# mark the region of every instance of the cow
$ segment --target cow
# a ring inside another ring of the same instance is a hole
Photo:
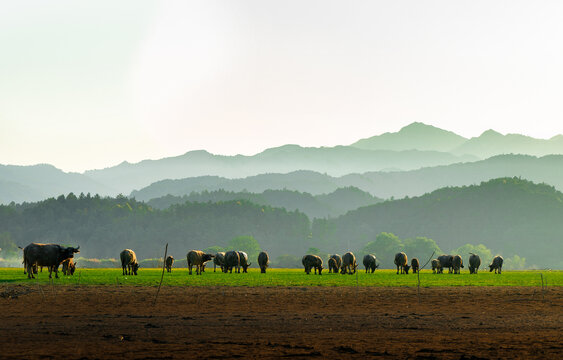
[[[410,267],[408,264],[408,260],[407,256],[404,252],[400,252],[395,255],[395,259],[394,262],[397,267],[397,274],[399,274],[399,270],[401,274],[408,274]]]
[[[37,263],[34,263],[32,266],[32,270],[33,274],[38,274],[38,268]],[[24,266],[24,274],[27,274],[27,265],[24,258],[22,262],[22,263]],[[17,247],[23,251],[25,249],[20,246]],[[41,269],[42,271],[42,266]]]
[[[333,258],[335,261],[338,269],[340,269],[342,265],[342,257],[338,254],[334,254],[329,258]]]
[[[439,260],[440,264],[439,273],[443,273],[444,268],[448,268],[448,272],[451,273],[452,271],[452,266],[453,256],[451,255],[442,254],[444,255],[440,255],[437,259]]]
[[[196,275],[201,275],[205,263],[212,260],[216,256],[212,254],[203,253],[205,252],[198,250],[192,250],[187,253],[187,262],[189,271],[189,275],[192,275],[192,268],[195,264],[196,268]]]
[[[71,258],[64,260],[62,263],[62,271],[64,275],[73,275],[76,269],[76,262],[74,262],[72,258]]]
[[[341,270],[341,274],[345,274],[348,272],[350,275],[356,272],[357,268],[356,258],[354,254],[351,252],[347,252],[347,253],[343,255],[342,260]]]
[[[259,253],[258,258],[258,263],[261,270],[261,273],[266,273],[266,268],[268,267],[269,263],[269,256],[267,252],[263,251]]]
[[[216,267],[219,266],[221,270],[222,271],[223,271],[224,265],[225,256],[225,252],[217,252],[215,255],[214,259],[213,257],[214,271],[215,273],[216,271]]]
[[[335,258],[331,257],[330,257],[328,261],[329,273],[334,272],[334,273],[338,273],[339,271],[339,267]]]
[[[438,259],[433,259],[431,260],[432,270],[434,274],[438,272],[439,274],[441,269],[440,262]]]
[[[471,256],[469,258],[469,266],[470,274],[477,274],[478,272],[478,270],[481,264],[481,260],[478,254],[470,253]]]
[[[73,258],[75,253],[78,253],[80,246],[76,248],[72,247],[66,247],[56,244],[48,244],[32,243],[23,248],[24,262],[26,267],[28,278],[35,278],[33,275],[33,266],[46,266],[49,270],[49,278],[52,278],[52,272],[55,271],[55,277],[58,278],[58,266],[65,260],[69,258]]]
[[[174,260],[173,256],[169,255],[166,259],[165,261],[165,265],[167,272],[171,272],[172,271],[172,267],[174,262]]]
[[[418,272],[420,267],[419,260],[417,258],[413,258],[411,261],[411,266],[413,274],[417,273]]]
[[[234,268],[235,268],[235,272],[240,272],[240,257],[238,252],[234,251],[229,251],[225,253],[224,261],[224,265],[223,272],[227,273],[228,272],[232,273],[233,269]]]
[[[464,268],[462,257],[459,255],[454,255],[452,261],[452,266],[454,274],[460,274],[460,268]]]
[[[371,254],[368,254],[364,256],[363,260],[363,264],[365,268],[366,273],[368,273],[371,269],[371,273],[373,273],[378,266],[376,262],[376,258],[375,256]]]
[[[120,253],[120,257],[122,266],[122,275],[137,275],[137,273],[139,266],[136,255],[134,251],[130,249],[125,249]]]
[[[243,273],[247,273],[247,269],[251,264],[248,260],[248,254],[243,251],[238,251],[240,262],[240,266],[242,267],[243,271]],[[239,271],[240,273],[240,268]]]
[[[503,257],[499,255],[498,255],[494,257],[491,264],[489,265],[490,271],[491,273],[494,269],[496,275],[498,269],[498,274],[502,274],[501,273],[503,262]]]
[[[311,255],[309,254],[302,257],[302,263],[304,267],[307,274],[311,274],[309,273],[313,267],[316,275],[318,269],[319,275],[322,275],[323,263],[322,259],[319,256],[315,255]]]

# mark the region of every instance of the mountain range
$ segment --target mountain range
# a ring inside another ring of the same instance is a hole
[[[455,164],[451,169],[472,169],[471,162],[477,170],[482,165],[481,160],[501,154],[524,154],[543,157],[549,154],[563,154],[563,135],[557,135],[548,140],[537,139],[517,134],[502,135],[492,130],[485,131],[481,136],[468,139],[449,131],[420,123],[413,123],[394,133],[387,133],[360,140],[348,146],[322,147],[317,148],[288,145],[272,148],[251,156],[236,155],[232,156],[215,155],[203,150],[189,152],[183,155],[155,160],[146,160],[133,164],[126,162],[104,169],[90,170],[83,173],[67,173],[47,164],[28,166],[0,165],[0,203],[36,201],[64,193],[97,193],[101,195],[138,194],[150,185],[159,181],[192,178],[192,182],[200,184],[194,191],[219,189],[215,185],[226,182],[244,183],[257,176],[255,181],[272,178],[271,174],[287,174],[291,177],[301,170],[311,171],[307,175],[318,178],[321,174],[335,184],[316,187],[320,182],[300,176],[304,183],[295,188],[293,180],[281,180],[279,175],[272,176],[278,178],[271,187],[261,187],[260,192],[269,188],[282,189],[280,181],[288,181],[290,189],[318,194],[332,192],[339,187],[354,186],[382,198],[418,195],[423,191],[430,191],[441,186],[460,185],[456,172],[446,172],[446,178],[438,179],[433,175],[437,170]],[[548,181],[555,176],[536,175],[529,169],[519,169],[514,165],[504,164],[499,170],[488,169],[497,176],[518,176],[531,173],[527,178],[536,181]],[[402,181],[412,182],[411,176],[423,175],[419,185],[398,189]],[[482,181],[487,175],[474,174],[473,178],[462,181]],[[235,186],[227,190],[238,191],[244,190]],[[347,182],[347,177],[357,180]],[[166,195],[158,192],[155,197]],[[559,188],[560,183],[551,183]],[[174,193],[180,196],[188,193]],[[336,181],[331,178],[344,179]]]

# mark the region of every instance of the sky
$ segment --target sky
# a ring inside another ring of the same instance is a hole
[[[267,148],[287,144],[306,146],[346,145],[366,137],[396,131],[416,120],[472,138],[491,128],[501,133],[519,133],[546,139],[563,132],[563,1],[418,1],[301,1],[232,1],[145,1],[141,0],[121,1],[18,1],[0,0],[0,164],[25,165],[49,163],[65,171],[80,172],[119,164],[179,155],[201,148],[216,154],[255,154]]]

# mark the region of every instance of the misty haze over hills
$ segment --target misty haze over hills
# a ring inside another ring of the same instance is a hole
[[[546,141],[516,134],[502,135],[491,130],[478,137],[467,139],[452,132],[420,123],[413,123],[394,133],[387,133],[361,140],[349,146],[306,148],[295,145],[287,145],[269,149],[252,156],[229,156],[215,155],[203,150],[189,152],[183,155],[155,160],[146,160],[133,164],[125,162],[113,167],[87,171],[83,174],[63,172],[50,165],[20,166],[0,165],[0,203],[35,201],[65,193],[97,193],[103,196],[131,193],[145,199],[166,195],[162,181],[192,178],[184,182],[195,184],[180,191],[171,187],[171,194],[181,196],[193,191],[216,190],[225,185],[225,190],[236,191],[244,190],[261,192],[268,189],[289,189],[316,194],[332,192],[340,187],[354,186],[382,198],[419,195],[443,186],[469,184],[499,176],[520,176],[536,181],[544,181],[561,189],[560,164],[557,157],[550,159],[516,158],[504,157],[486,162],[478,161],[499,154],[527,154],[538,156],[549,154],[563,154],[563,136],[557,135]],[[299,170],[314,171],[298,177],[301,184],[296,184],[296,174],[304,174]],[[541,171],[537,174],[534,167],[539,167]],[[269,186],[266,179],[273,180]]]

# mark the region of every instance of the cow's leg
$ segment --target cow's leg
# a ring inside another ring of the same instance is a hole
[[[192,275],[192,264],[188,264],[189,271],[189,275]]]

